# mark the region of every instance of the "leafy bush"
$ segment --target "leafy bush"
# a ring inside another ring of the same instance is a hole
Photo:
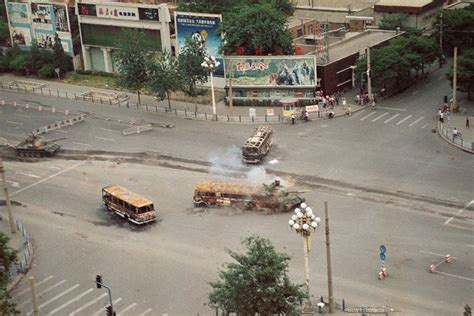
[[[24,75],[30,74],[31,72],[31,60],[29,54],[25,53],[20,53],[10,61],[9,68],[11,70],[17,73]]]
[[[113,78],[117,76],[115,75],[117,74],[113,73],[106,72],[94,70],[79,70],[81,69],[75,71],[77,72],[75,73],[83,75],[88,75],[104,77],[109,77]]]
[[[38,76],[41,78],[50,78],[55,77],[55,68],[53,64],[45,64],[39,69],[38,74]]]

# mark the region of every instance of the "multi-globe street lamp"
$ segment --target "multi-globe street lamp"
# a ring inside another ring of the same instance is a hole
[[[210,75],[210,76],[212,103],[213,114],[215,117],[216,113],[216,107],[214,90],[213,77],[213,72],[219,67],[220,63],[220,62],[216,60],[214,56],[208,56],[210,57],[204,56],[204,60],[201,64],[202,67],[208,71],[209,71]]]
[[[300,208],[296,208],[294,214],[289,221],[290,228],[300,235],[304,237],[304,262],[305,280],[304,284],[306,292],[308,295],[308,300],[305,305],[304,309],[311,309],[311,305],[309,297],[310,292],[309,289],[309,254],[311,246],[311,235],[313,231],[315,231],[321,221],[320,217],[316,217],[313,213],[312,209],[305,203],[301,203]]]

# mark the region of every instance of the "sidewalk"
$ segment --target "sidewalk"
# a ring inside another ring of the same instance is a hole
[[[137,95],[133,93],[126,93],[130,98],[127,103],[123,102],[112,106],[117,106],[128,107],[145,111],[153,112],[157,112],[199,120],[216,120],[221,122],[244,123],[278,123],[289,122],[291,119],[283,117],[282,107],[259,107],[237,106],[231,107],[226,105],[221,101],[216,103],[216,116],[211,115],[213,112],[211,104],[206,105],[182,102],[171,100],[171,109],[168,108],[167,100],[159,103],[153,96],[147,95],[141,95],[141,105],[137,104],[138,100]],[[71,99],[80,99],[80,95],[91,90],[108,93],[122,93],[121,91],[115,90],[98,89],[93,87],[82,86],[69,84],[58,81],[50,81],[33,78],[33,79],[15,76],[10,74],[5,74],[0,76],[0,80],[1,88],[5,90],[11,90],[10,84],[16,80],[27,81],[37,83],[44,85],[41,89],[14,90],[20,93],[24,93]],[[350,105],[352,113],[364,108],[355,104],[354,98],[357,93],[356,88],[345,95],[347,101],[347,105]],[[316,120],[327,116],[326,109],[320,109],[319,116],[317,112],[310,113],[310,120]],[[334,107],[335,117],[344,116],[346,110],[339,101],[340,105]],[[267,115],[267,109],[272,109],[275,115]],[[255,109],[255,116],[250,115],[250,108]],[[89,103],[92,101],[83,101]]]
[[[16,221],[16,233],[12,234],[5,206],[0,203],[2,212],[0,212],[2,219],[0,222],[0,231],[9,237],[9,247],[17,251],[17,263],[11,268],[10,281],[7,287],[8,292],[9,291],[14,288],[23,278],[31,265],[33,257],[33,247],[28,233],[21,223]],[[4,203],[4,199],[0,201]]]

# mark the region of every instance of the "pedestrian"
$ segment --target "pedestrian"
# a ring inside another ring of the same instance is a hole
[[[470,127],[469,117],[466,117],[466,123],[465,127],[467,128],[471,128]]]
[[[345,97],[342,97],[342,105],[345,106],[346,106],[347,102]]]
[[[459,134],[459,133],[456,127],[455,126],[452,132],[453,138],[453,143],[455,139],[455,138],[460,135]]]
[[[304,118],[307,123],[309,120],[309,115],[308,111],[305,111],[304,114]]]
[[[292,125],[296,124],[295,123],[295,116],[293,112],[291,116]]]
[[[351,116],[351,109],[350,104],[349,107],[348,105],[345,113],[347,116]]]
[[[441,112],[439,118],[440,122],[443,123],[444,123],[444,114],[445,113]]]

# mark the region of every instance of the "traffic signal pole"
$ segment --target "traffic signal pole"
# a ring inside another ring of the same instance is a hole
[[[95,282],[96,284],[99,289],[102,287],[106,288],[108,291],[109,301],[110,305],[110,310],[107,308],[106,307],[107,312],[107,316],[114,316],[115,314],[114,312],[112,299],[111,292],[111,288],[106,285],[102,283],[102,276],[100,275],[96,275],[96,280]]]
[[[371,82],[371,66],[370,51],[370,47],[368,47],[367,50],[367,88],[368,96],[370,101],[373,101],[372,89]]]

